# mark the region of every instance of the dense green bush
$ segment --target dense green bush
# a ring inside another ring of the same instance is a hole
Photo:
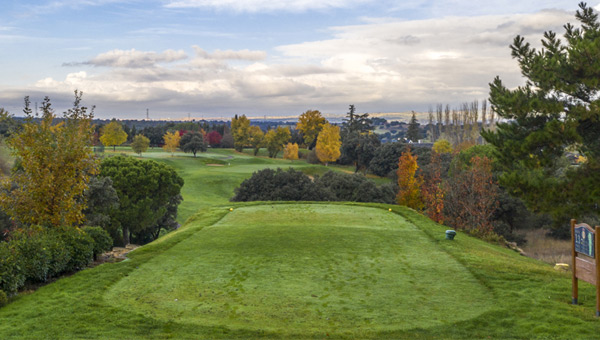
[[[83,231],[92,238],[94,242],[93,247],[93,257],[95,261],[98,255],[103,253],[112,249],[113,240],[106,230],[100,227],[88,226],[82,228]]]
[[[0,242],[0,289],[9,295],[14,294],[21,287],[22,287],[25,281],[25,276],[20,269],[18,261],[20,254],[17,253],[15,249],[9,246],[8,242]]]
[[[329,171],[322,176],[315,179],[315,184],[319,187],[325,188],[333,194],[334,200],[341,201],[369,202],[384,203],[388,203],[393,204],[395,200],[395,191],[393,187],[389,185],[385,186],[377,187],[374,182],[359,174],[348,174],[331,171]]]
[[[85,268],[93,260],[94,242],[93,238],[80,229],[79,228],[65,227],[61,228],[60,237],[64,243],[64,247],[69,251],[70,257],[66,265],[65,271],[68,272],[79,270]]]
[[[0,308],[8,303],[8,298],[6,293],[2,290],[0,290]]]

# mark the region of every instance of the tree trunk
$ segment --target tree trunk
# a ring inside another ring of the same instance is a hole
[[[129,232],[128,228],[126,227],[122,227],[123,240],[124,246],[125,246],[130,243]]]

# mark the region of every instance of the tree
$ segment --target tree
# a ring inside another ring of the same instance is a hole
[[[113,146],[113,151],[115,151],[117,145],[120,145],[127,141],[128,135],[123,129],[120,123],[115,120],[113,120],[103,127],[101,131],[100,141],[101,141],[103,145],[108,146]]]
[[[316,150],[317,156],[321,162],[325,162],[326,167],[329,162],[335,162],[339,158],[341,154],[340,149],[341,145],[340,134],[340,130],[338,126],[332,125],[328,123],[323,126],[323,127],[317,139]]]
[[[136,135],[133,140],[131,144],[131,147],[134,152],[139,154],[141,156],[142,153],[146,151],[149,146],[150,142],[150,140],[146,137],[142,135]]]
[[[363,133],[373,130],[372,120],[368,118],[369,114],[368,113],[362,114],[355,114],[355,105],[349,105],[349,112],[347,113],[347,117],[344,121],[343,126],[343,130],[350,133],[354,132]]]
[[[110,177],[119,198],[120,208],[111,210],[111,227],[114,231],[121,230],[123,244],[128,244],[130,240],[130,232],[134,239],[145,239],[145,235],[154,231],[157,224],[169,211],[169,205],[174,196],[180,195],[180,191],[183,185],[183,180],[171,166],[151,160],[143,160],[119,155],[114,157],[105,158],[101,165],[101,176]]]
[[[415,175],[418,168],[417,161],[417,157],[412,155],[410,148],[407,148],[405,152],[403,152],[399,160],[397,173],[399,190],[396,199],[397,203],[420,211],[423,207],[423,204],[420,191],[423,183],[423,178]]]
[[[283,150],[284,146],[289,140],[291,136],[290,131],[288,127],[276,127],[278,128],[269,130],[265,136],[265,141],[270,158],[275,158],[280,151]]]
[[[219,146],[223,137],[222,136],[218,131],[212,130],[214,131],[209,132],[207,136],[208,142],[210,146],[214,148],[215,147]]]
[[[445,186],[446,198],[444,202],[444,208],[446,219],[446,223],[454,228],[486,234],[493,231],[492,218],[498,205],[498,185],[493,181],[492,172],[492,163],[490,158],[476,156],[471,159],[471,166],[466,169],[453,169],[453,176],[446,181]]]
[[[11,133],[17,129],[18,125],[13,116],[7,111],[3,108],[0,108],[0,138],[10,136]]]
[[[357,131],[351,132],[343,131],[342,136],[341,154],[338,162],[342,164],[351,164],[355,165],[355,173],[362,169],[365,173],[377,149],[381,144],[376,134],[372,133],[361,133]]]
[[[450,153],[453,151],[452,146],[448,140],[444,139],[439,139],[434,143],[433,147],[433,151],[439,154],[446,153]]]
[[[115,190],[112,185],[113,183],[109,177],[104,177],[94,176],[90,178],[88,187],[85,191],[85,197],[89,205],[82,211],[85,215],[85,220],[84,224],[90,226],[98,226],[104,229],[108,229],[111,223],[110,212],[119,208],[119,198]]]
[[[97,173],[97,161],[90,146],[93,134],[92,120],[93,116],[93,107],[88,114],[88,109],[80,105],[82,93],[75,90],[75,98],[73,107],[63,113],[63,121],[54,125],[55,114],[48,96],[43,100],[41,108],[42,113],[39,122],[34,121],[30,104],[29,97],[25,97],[25,123],[21,131],[12,135],[7,141],[12,153],[19,162],[9,178],[3,180],[3,189],[0,193],[0,206],[13,218],[22,223],[55,226],[68,226],[81,223],[84,217],[82,211],[86,206],[84,192],[88,185],[89,178]]]
[[[181,148],[184,152],[188,153],[189,152],[193,153],[194,157],[196,157],[196,153],[199,151],[203,152],[207,150],[206,142],[203,135],[199,132],[188,132],[182,136],[180,142]]]
[[[180,145],[181,135],[176,131],[172,132],[167,132],[163,137],[165,144],[163,145],[163,149],[168,152],[171,152],[172,156],[179,146]]]
[[[553,31],[544,32],[541,51],[534,48],[520,36],[516,36],[511,47],[512,56],[517,59],[523,75],[527,78],[525,85],[512,90],[505,87],[498,76],[490,85],[490,102],[495,113],[505,121],[498,122],[496,131],[486,131],[481,134],[488,142],[496,147],[499,161],[504,167],[504,173],[500,178],[500,183],[510,189],[511,193],[521,198],[534,210],[551,213],[557,221],[589,215],[599,216],[600,186],[600,99],[598,95],[600,90],[600,58],[600,25],[597,12],[581,2],[575,16],[582,26],[576,28],[568,22],[565,26],[564,44]],[[561,160],[569,149],[587,158],[586,164],[571,165]]]
[[[327,120],[323,117],[320,111],[316,110],[308,110],[299,116],[299,120],[296,126],[296,129],[302,132],[304,141],[308,149],[312,149],[317,138],[324,125],[327,124]]]
[[[244,115],[239,117],[236,115],[231,122],[231,131],[233,136],[234,142],[234,146],[237,152],[241,152],[246,145],[249,145],[250,131],[250,120]]]
[[[424,179],[421,190],[426,214],[430,218],[438,223],[443,224],[444,222],[444,192],[442,184],[441,171],[442,173],[441,156],[437,152],[433,152],[430,164],[431,171],[428,171],[424,177]]]
[[[372,159],[369,164],[369,170],[374,174],[383,177],[393,177],[398,168],[398,161],[406,147],[406,144],[398,142],[396,143],[386,143],[377,148]]]
[[[288,143],[285,148],[283,158],[286,159],[293,161],[298,159],[298,144],[294,143]]]
[[[408,129],[406,134],[406,138],[413,142],[417,143],[420,138],[421,140],[421,134],[419,124],[414,111],[413,110],[411,119],[409,123]]]
[[[255,157],[257,155],[261,147],[263,147],[265,143],[265,135],[259,126],[250,126],[249,131],[249,143],[253,148]]]
[[[221,141],[221,147],[224,148],[230,148],[234,147],[234,140],[230,130],[229,126],[225,125],[224,128],[223,137]]]

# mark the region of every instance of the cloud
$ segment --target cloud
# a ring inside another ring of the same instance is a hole
[[[237,12],[261,12],[268,11],[303,12],[311,10],[316,10],[342,8],[352,7],[360,4],[372,2],[372,0],[281,0],[277,1],[269,0],[171,0],[164,6],[168,8],[209,8],[219,10],[229,10]]]
[[[116,49],[97,56],[88,61],[82,62],[74,62],[62,64],[65,66],[74,66],[85,65],[111,67],[134,68],[152,67],[159,63],[168,63],[183,60],[188,57],[185,52],[181,50],[177,51],[171,50],[167,50],[161,53],[131,50],[120,50]]]
[[[104,66],[67,74],[63,79],[46,78],[36,82],[34,90],[70,94],[76,88],[90,94],[89,101],[97,105],[99,113],[119,109],[123,112],[133,112],[148,107],[155,112],[176,117],[205,114],[298,114],[309,108],[315,108],[327,113],[344,113],[349,104],[356,104],[360,112],[383,112],[426,111],[429,106],[438,103],[458,105],[462,102],[486,98],[493,78],[499,74],[507,86],[518,86],[524,82],[516,61],[511,58],[509,46],[516,34],[525,34],[526,40],[537,46],[544,30],[552,29],[560,33],[563,23],[574,22],[571,12],[555,10],[547,10],[529,14],[450,17],[420,20],[380,19],[372,18],[361,24],[333,27],[323,34],[327,39],[278,46],[271,53],[255,50],[206,50],[199,46],[192,46],[193,54],[170,50],[159,52],[128,50],[115,50],[103,53],[87,61],[71,64],[77,66],[85,65]]]

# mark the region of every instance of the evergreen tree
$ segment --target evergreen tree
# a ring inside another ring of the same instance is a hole
[[[413,110],[411,119],[409,123],[408,130],[406,136],[406,138],[416,143],[421,137],[420,129],[418,121],[416,118],[416,114]]]
[[[354,105],[349,105],[349,111],[347,114],[347,119],[344,119],[343,128],[344,132],[347,133],[357,132],[361,133],[373,130],[372,120],[368,118],[369,114],[368,113],[362,114],[356,114]]]
[[[565,24],[564,43],[551,31],[544,33],[542,50],[535,49],[520,36],[516,37],[511,47],[512,55],[518,61],[523,75],[528,79],[525,85],[512,90],[505,87],[498,76],[490,85],[490,100],[493,112],[506,121],[497,123],[497,131],[484,131],[483,136],[488,142],[496,147],[499,161],[506,169],[500,180],[502,185],[511,189],[512,193],[524,199],[531,209],[552,213],[557,221],[598,214],[600,197],[600,87],[600,26],[597,13],[584,3],[580,3],[580,8],[575,15],[581,26],[577,28],[570,24]],[[565,157],[569,152],[583,156],[588,160],[581,164],[570,164]]]

